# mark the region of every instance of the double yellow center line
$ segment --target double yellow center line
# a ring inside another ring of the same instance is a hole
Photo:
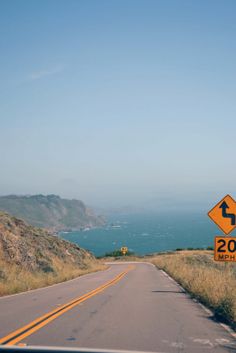
[[[111,280],[84,295],[74,299],[71,301],[59,307],[36,319],[30,323],[20,328],[4,337],[0,339],[0,344],[5,345],[13,345],[21,341],[49,323],[66,312],[70,310],[81,303],[103,291],[107,288],[115,284],[123,278],[130,270],[134,268],[134,266],[129,266],[128,269],[122,272]]]

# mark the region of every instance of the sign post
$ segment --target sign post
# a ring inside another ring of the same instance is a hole
[[[224,232],[224,235],[215,237],[214,256],[214,261],[232,262],[236,262],[236,237],[230,237],[224,236],[230,234],[236,227],[236,202],[230,195],[226,195],[223,199],[214,206],[208,213],[208,215],[214,223],[216,223],[219,228]]]

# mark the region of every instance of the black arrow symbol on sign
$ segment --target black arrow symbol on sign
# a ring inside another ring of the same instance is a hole
[[[236,225],[236,215],[231,213],[227,213],[227,209],[230,207],[228,205],[224,200],[219,208],[223,209],[222,210],[222,217],[226,218],[230,218],[231,220],[231,225]]]

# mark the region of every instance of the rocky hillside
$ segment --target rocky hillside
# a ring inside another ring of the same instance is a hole
[[[92,254],[77,246],[49,233],[48,231],[28,225],[23,220],[13,217],[6,213],[0,212],[0,295],[21,291],[46,285],[72,278],[86,272],[89,272],[100,268],[99,264]]]
[[[7,212],[17,217],[22,218],[32,225],[37,227],[41,227],[49,229],[53,231],[67,230],[77,230],[89,227],[90,228],[103,226],[105,223],[104,219],[100,216],[96,216],[91,209],[87,208],[82,201],[73,199],[74,200],[63,199],[55,195],[49,195],[19,196],[12,195],[8,196],[4,196],[0,197],[0,210]]]
[[[38,270],[46,272],[53,271],[53,261],[58,260],[84,267],[87,261],[95,261],[94,257],[89,253],[75,245],[49,233],[45,229],[36,228],[27,224],[22,220],[11,216],[8,214],[0,212],[0,250],[1,258],[8,262],[14,263],[23,267],[30,271],[34,271]]]

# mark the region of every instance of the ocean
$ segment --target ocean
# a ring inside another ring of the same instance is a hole
[[[188,213],[174,212],[176,213],[144,214],[117,214],[111,215],[107,218],[108,224],[103,228],[84,231],[69,232],[69,233],[62,232],[58,235],[65,239],[75,243],[99,256],[104,255],[105,253],[113,251],[123,246],[127,246],[129,250],[141,255],[163,251],[174,250],[177,248],[204,248],[209,246],[213,247],[214,243],[214,236],[223,234],[211,220],[210,220],[206,214],[186,212]]]

